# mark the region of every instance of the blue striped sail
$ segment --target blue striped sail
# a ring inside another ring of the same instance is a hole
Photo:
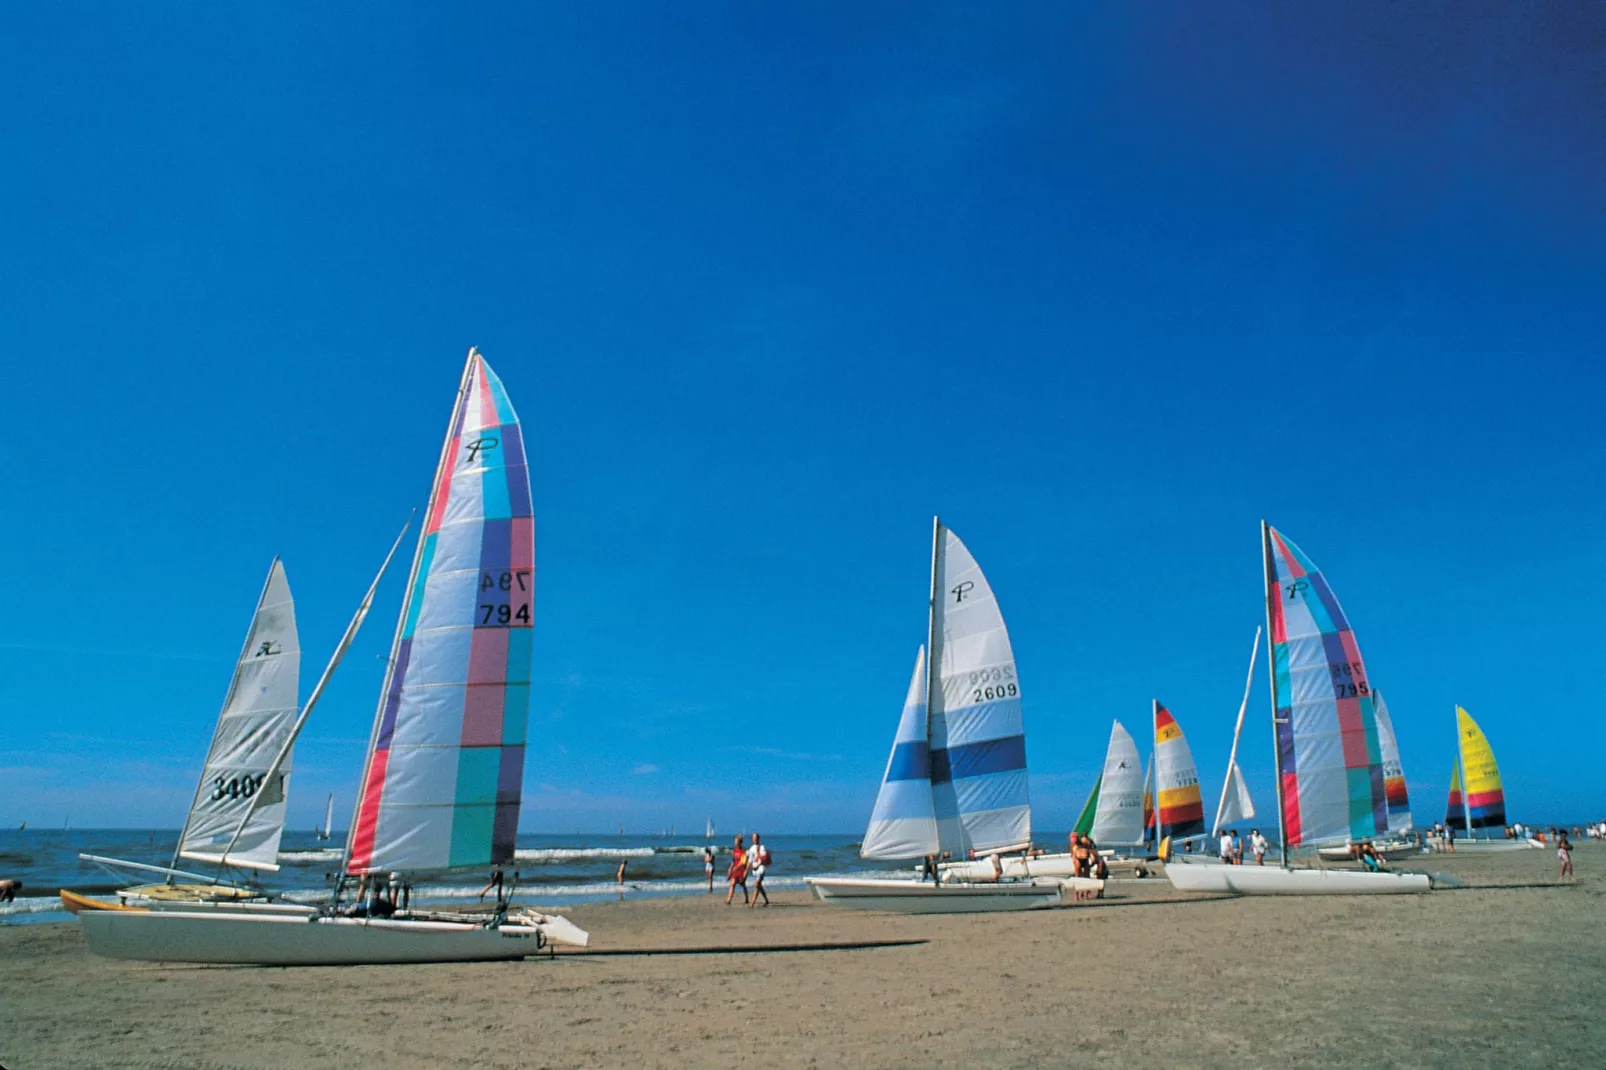
[[[939,523],[937,527],[932,652],[940,687],[929,705],[930,774],[940,847],[955,857],[1030,845],[1031,827],[1020,685],[1007,629],[989,583],[960,538]]]
[[[868,859],[899,859],[925,856],[939,849],[931,786],[928,729],[926,650],[921,645],[895,739],[868,828],[861,846],[861,856]]]

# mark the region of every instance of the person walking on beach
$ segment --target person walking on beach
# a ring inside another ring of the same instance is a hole
[[[1257,865],[1264,866],[1264,858],[1268,848],[1268,842],[1258,828],[1252,830],[1250,840],[1251,848],[1256,860]]]
[[[766,907],[771,904],[763,883],[766,871],[770,863],[770,854],[767,847],[761,844],[760,834],[755,831],[749,853],[749,870],[754,879],[754,885],[749,907],[756,907],[759,897],[762,896]]]
[[[923,859],[921,873],[921,883],[929,878],[934,884],[940,885],[940,872],[936,858],[933,854],[926,854]]]
[[[1232,864],[1232,834],[1230,830],[1224,829],[1219,833],[1218,844],[1218,854],[1220,861],[1224,864]]]
[[[748,858],[744,845],[743,837],[739,835],[735,837],[731,862],[727,872],[727,879],[729,883],[729,890],[727,896],[727,905],[732,905],[735,888],[740,886],[743,892],[745,905],[751,901],[746,883]]]
[[[1557,844],[1557,854],[1560,864],[1560,871],[1559,880],[1564,881],[1571,880],[1576,881],[1571,856],[1571,845],[1566,831],[1562,830],[1558,835]]]
[[[708,887],[708,893],[712,894],[714,890],[714,872],[716,849],[711,845],[706,845],[703,849],[703,857]]]

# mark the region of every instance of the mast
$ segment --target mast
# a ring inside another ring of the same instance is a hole
[[[376,590],[396,551],[405,537],[412,521],[410,517],[394,542],[336,648],[287,737],[263,777],[263,785],[272,784],[332,675],[353,641],[367,614]],[[221,864],[228,865],[228,854],[235,846],[261,801],[270,793],[264,789],[253,796],[221,856]]]
[[[939,625],[939,560],[942,526],[939,517],[934,515],[928,605],[928,614],[926,672],[927,713],[926,718],[926,738],[929,750],[931,739],[931,730],[940,679],[939,663],[941,655],[937,643]],[[940,858],[942,840],[939,821],[937,837],[937,853]],[[927,787],[928,791],[932,788],[928,781]]]
[[[369,772],[383,719],[384,707],[393,681],[398,653],[414,587],[419,572],[425,539],[422,533],[418,540],[403,595],[370,737],[363,764],[362,775],[340,867],[343,875],[351,858],[358,821],[367,790]],[[439,476],[448,459],[459,417],[458,410],[469,387],[475,362],[479,355],[476,347],[471,347],[466,358],[451,416],[442,444],[429,499],[426,507],[424,530],[428,528],[429,518],[433,515],[436,497],[441,481]]]
[[[1281,761],[1280,740],[1277,730],[1278,726],[1274,644],[1271,625],[1273,601],[1277,589],[1273,581],[1274,569],[1268,523],[1262,519],[1261,524],[1263,555],[1266,620],[1265,629],[1268,651],[1268,676],[1274,738],[1274,753],[1280,856],[1282,868],[1288,868],[1288,845],[1286,841],[1285,813],[1283,801],[1284,786]]]
[[[1232,783],[1232,775],[1236,765],[1236,757],[1251,690],[1255,664],[1262,628],[1257,625],[1257,632],[1252,642],[1250,663],[1243,695],[1236,723],[1232,746],[1230,752],[1228,769],[1211,834],[1218,835],[1229,789]]]
[[[1157,699],[1152,699],[1151,724],[1151,741],[1152,753],[1151,764],[1153,776],[1153,806],[1156,852],[1159,853],[1162,839],[1162,828],[1158,766],[1158,720],[1159,704]]]
[[[196,786],[192,793],[184,824],[180,832],[169,868],[177,867],[193,813],[196,798],[205,780],[207,757],[204,755]],[[256,613],[254,612],[238,657],[230,684],[219,712],[219,720],[228,708],[237,687],[241,661],[246,657],[256,625]],[[275,569],[281,560],[275,554],[259,596],[256,612],[260,612],[269,586],[272,582]],[[208,755],[217,738],[215,728],[213,740],[208,747]]]

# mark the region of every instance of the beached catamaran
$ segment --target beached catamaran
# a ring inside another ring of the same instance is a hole
[[[1313,562],[1290,540],[1263,522],[1262,536],[1269,657],[1282,857],[1280,866],[1167,865],[1167,875],[1180,890],[1256,894],[1361,894],[1429,891],[1432,882],[1425,874],[1289,868],[1288,848],[1357,842],[1383,833],[1389,828],[1382,759],[1372,694],[1357,642],[1334,592]]]
[[[865,859],[917,859],[946,852],[958,859],[1029,848],[1031,827],[1020,687],[1010,641],[998,604],[984,575],[960,539],[934,518],[927,644],[921,647],[879,793],[860,852]],[[986,912],[1046,906],[1061,900],[1060,881],[974,883],[956,879],[938,883],[907,879],[807,878],[817,899],[834,905],[920,913]]]
[[[1476,830],[1507,827],[1507,819],[1502,780],[1491,746],[1481,729],[1466,710],[1457,705],[1458,751],[1450,785],[1445,824],[1465,833],[1466,838],[1455,841],[1455,849],[1482,852],[1523,849],[1543,846],[1538,841],[1527,838],[1500,838],[1476,837]]]
[[[177,868],[185,860],[255,871],[277,871],[276,856],[283,830],[291,766],[287,747],[297,715],[300,656],[294,603],[282,562],[273,559],[232,677],[170,867],[160,867],[84,853],[79,857],[114,869],[161,874],[167,882],[130,887],[119,894],[126,902],[151,903],[234,902],[262,897],[260,890]],[[285,749],[285,759],[274,769],[274,758]]]
[[[115,957],[167,961],[269,964],[375,964],[522,958],[549,941],[584,945],[585,934],[564,920],[514,907],[502,898],[484,915],[397,909],[384,886],[428,873],[498,867],[513,860],[524,762],[532,642],[534,545],[530,487],[520,425],[501,383],[476,351],[470,349],[437,470],[380,697],[341,878],[328,908],[312,918],[111,910],[81,914],[90,950]],[[346,908],[345,894],[360,879],[370,886],[371,896]]]
[[[1205,832],[1201,795],[1196,766],[1181,727],[1168,709],[1156,700],[1153,704],[1153,732],[1154,746],[1153,771],[1155,792],[1152,801],[1152,828],[1156,846],[1169,838],[1174,846],[1182,841],[1203,836]]]

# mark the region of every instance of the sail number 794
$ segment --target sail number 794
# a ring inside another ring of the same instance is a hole
[[[483,571],[479,583],[480,598],[476,625],[484,627],[528,627],[531,622],[529,594],[532,587],[533,569],[511,569],[496,571]]]

